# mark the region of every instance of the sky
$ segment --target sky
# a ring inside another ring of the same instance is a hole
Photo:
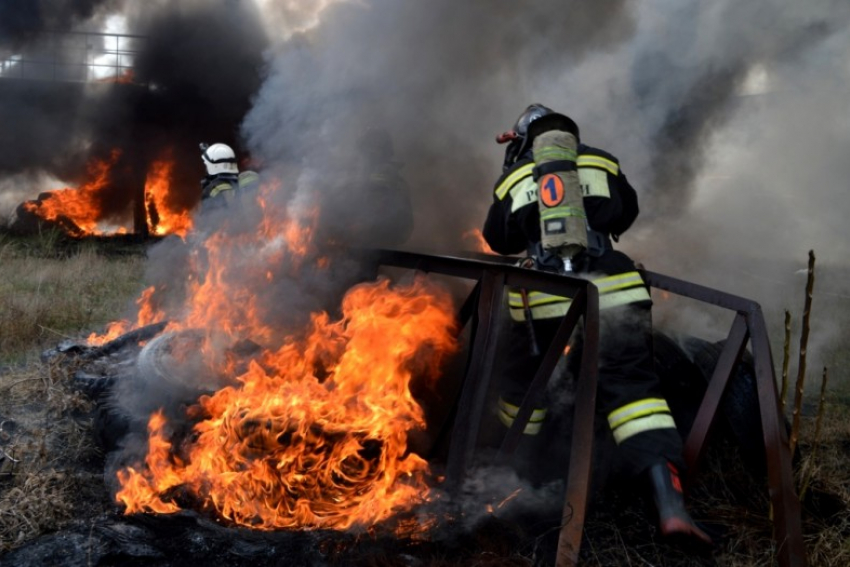
[[[846,322],[832,314],[850,309],[848,254],[850,201],[850,117],[846,103],[850,89],[850,4],[842,0],[755,0],[745,3],[728,0],[602,0],[592,3],[539,0],[534,2],[425,0],[207,0],[128,2],[116,0],[1,0],[0,5],[0,57],[33,47],[33,29],[99,30],[123,17],[125,31],[149,37],[139,63],[142,74],[169,95],[155,117],[140,117],[123,103],[99,100],[97,113],[81,102],[54,99],[34,108],[26,92],[0,104],[6,135],[0,135],[0,202],[4,210],[76,176],[97,140],[107,135],[132,145],[133,135],[118,135],[116,124],[157,123],[164,139],[180,140],[180,158],[192,163],[184,174],[186,186],[197,172],[196,139],[231,142],[262,174],[282,179],[283,199],[297,199],[345,176],[345,161],[355,155],[357,134],[372,125],[389,130],[411,192],[417,223],[407,248],[448,254],[470,246],[463,233],[482,226],[505,150],[493,141],[533,101],[570,115],[581,127],[582,141],[615,154],[639,196],[642,213],[617,246],[649,269],[754,299],[763,306],[771,329],[777,329],[785,308],[792,312],[797,340],[802,312],[808,251],[815,251],[817,268],[809,365],[813,367],[841,362],[834,346]],[[730,317],[686,303],[658,300],[656,323],[723,338]]]

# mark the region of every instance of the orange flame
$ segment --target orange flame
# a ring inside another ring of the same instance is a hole
[[[171,204],[169,197],[169,192],[171,188],[171,177],[174,166],[174,160],[170,156],[160,160],[154,161],[148,170],[145,187],[146,214],[148,229],[152,234],[159,235],[176,234],[184,238],[192,226],[192,218],[188,209],[180,210]]]
[[[475,251],[482,252],[490,254],[494,254],[494,252],[490,247],[484,238],[481,229],[473,229],[463,233],[462,238],[466,241],[471,242]]]
[[[407,448],[410,432],[425,427],[424,413],[410,391],[411,379],[435,380],[447,356],[457,350],[456,325],[451,297],[420,279],[407,286],[391,287],[387,280],[354,286],[343,298],[340,319],[334,320],[326,313],[313,313],[309,327],[299,334],[285,329],[287,321],[266,321],[262,299],[269,288],[297,279],[301,268],[327,269],[330,261],[313,243],[318,210],[299,211],[297,216],[268,198],[262,187],[256,203],[265,216],[246,233],[238,222],[216,233],[191,239],[190,271],[179,313],[164,313],[154,308],[157,290],[150,287],[139,301],[138,325],[169,319],[168,331],[203,330],[204,341],[199,348],[207,370],[228,385],[211,394],[201,396],[185,415],[193,424],[191,433],[169,422],[162,412],[154,414],[148,423],[149,447],[143,462],[119,471],[116,501],[125,505],[125,513],[171,513],[189,505],[203,508],[232,523],[260,529],[340,529],[374,525],[431,498],[428,463]],[[241,356],[234,347],[221,350],[222,345],[237,345],[247,338],[259,348]],[[408,521],[394,524],[395,533],[410,534],[418,530]],[[417,529],[426,530],[429,524],[420,522]]]
[[[136,323],[132,324],[126,320],[121,320],[108,324],[105,334],[99,335],[93,332],[87,339],[87,344],[94,346],[102,345],[117,338],[122,335],[134,329],[162,321],[165,319],[165,314],[154,307],[152,298],[156,290],[153,285],[143,290],[136,302],[139,308]]]
[[[91,346],[99,346],[107,343],[115,339],[129,331],[131,327],[130,321],[125,320],[108,323],[105,333],[101,334],[93,333],[86,339],[87,344]]]
[[[152,298],[156,290],[155,286],[150,286],[143,291],[136,303],[139,307],[139,311],[137,317],[137,327],[145,326],[165,320],[165,314],[159,310],[153,305]]]
[[[427,462],[407,449],[408,432],[425,426],[423,411],[409,391],[413,376],[435,380],[445,357],[456,350],[455,323],[450,297],[419,280],[408,286],[392,288],[385,280],[353,287],[343,299],[341,320],[331,321],[326,313],[313,314],[311,329],[303,339],[288,337],[276,351],[268,351],[231,385],[200,399],[189,413],[200,417],[191,436],[178,446],[162,413],[153,415],[149,424],[150,446],[143,466],[124,469],[117,474],[122,488],[115,497],[128,514],[140,512],[172,513],[181,508],[173,497],[182,491],[231,522],[259,529],[310,528],[344,529],[378,523],[429,498]]]
[[[102,78],[97,80],[97,82],[102,83],[125,84],[137,84],[135,79],[135,75],[133,69],[124,69],[121,74],[111,76]]]
[[[89,180],[77,189],[67,188],[50,192],[48,198],[24,203],[24,208],[44,219],[52,221],[60,221],[64,218],[73,222],[77,226],[73,231],[75,236],[82,236],[88,234],[103,234],[98,228],[98,223],[102,216],[101,209],[98,205],[100,196],[108,189],[110,171],[115,165],[121,154],[120,150],[113,150],[108,158],[104,160],[95,159],[88,164],[87,171]]]
[[[107,219],[103,206],[107,192],[111,190],[111,173],[121,157],[121,151],[115,148],[107,159],[92,159],[87,167],[87,181],[77,188],[67,188],[48,192],[46,198],[23,203],[25,209],[46,220],[58,222],[73,236],[79,237],[92,235],[125,234],[130,230],[124,226],[108,230],[103,229],[99,224],[106,220],[121,223],[122,219]],[[151,234],[159,235],[176,234],[184,238],[192,226],[191,210],[174,205],[170,194],[172,190],[171,178],[174,167],[174,161],[169,152],[165,157],[152,163],[147,174],[144,193],[147,225]],[[129,201],[127,212],[124,216],[129,216]]]

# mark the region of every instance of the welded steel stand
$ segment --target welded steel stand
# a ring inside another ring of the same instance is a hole
[[[574,424],[562,525],[557,552],[557,567],[566,567],[578,564],[592,465],[593,441],[598,368],[599,316],[598,290],[587,280],[515,267],[502,257],[478,254],[472,259],[383,250],[377,251],[380,264],[465,278],[477,282],[458,315],[462,324],[473,321],[466,376],[455,406],[446,470],[447,486],[457,488],[463,483],[472,460],[495,359],[504,285],[532,289],[572,298],[572,304],[547,351],[513,423],[503,440],[499,453],[502,458],[512,455],[533,411],[531,400],[545,387],[579,319],[583,319],[585,337],[575,403]],[[786,431],[779,407],[775,376],[766,328],[760,306],[752,301],[652,272],[644,272],[649,286],[735,311],[736,317],[684,448],[690,479],[696,474],[726,386],[750,338],[755,366],[759,403],[767,460],[769,492],[773,509],[779,563],[783,567],[801,567],[806,565],[805,548],[803,544],[799,501],[795,491]]]
[[[763,314],[758,303],[698,285],[651,272],[645,272],[647,283],[653,287],[736,311],[737,313],[689,435],[685,443],[684,456],[689,469],[689,479],[697,472],[706,444],[706,440],[715,421],[720,403],[734,369],[740,361],[748,339],[750,339],[755,368],[760,413],[766,456],[770,499],[773,508],[775,539],[778,545],[779,562],[782,567],[806,566],[807,562],[802,535],[800,503],[796,493],[786,428],[780,409],[772,356]]]

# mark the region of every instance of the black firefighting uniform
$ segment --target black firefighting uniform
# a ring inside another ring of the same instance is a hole
[[[611,248],[610,235],[616,239],[629,227],[638,214],[637,195],[621,170],[617,159],[607,152],[579,144],[577,165],[589,227],[607,237],[605,247],[576,258],[575,276],[590,279],[598,287],[600,304],[600,341],[597,410],[606,417],[628,474],[638,474],[665,460],[682,467],[682,443],[653,365],[651,321],[651,300],[648,289],[633,261],[626,255]],[[522,294],[517,290],[509,290],[508,301],[512,320],[498,414],[501,421],[509,427],[517,413],[530,383],[570,304],[571,299],[531,290],[526,294],[541,355],[532,356]],[[484,238],[495,252],[507,255],[534,251],[541,237],[536,184],[532,176],[534,165],[530,150],[504,173],[496,183],[494,197],[483,231]],[[535,400],[535,410],[523,433],[535,436],[544,424],[547,400]]]
[[[208,211],[239,206],[241,195],[257,190],[259,183],[259,178],[256,172],[249,170],[238,173],[221,173],[204,177],[201,181],[201,196],[203,210]]]

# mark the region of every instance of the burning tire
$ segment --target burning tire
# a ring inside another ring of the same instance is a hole
[[[172,418],[182,415],[185,407],[196,402],[201,395],[211,393],[231,383],[231,379],[217,370],[218,366],[205,352],[218,352],[214,344],[220,339],[201,330],[187,330],[161,333],[149,341],[141,350],[136,358],[135,372],[129,377],[116,383],[109,395],[98,406],[95,418],[95,431],[99,443],[105,451],[116,449],[123,437],[134,431],[144,432],[149,418],[155,412],[161,409]]]
[[[211,392],[226,386],[229,382],[215,367],[215,361],[208,360],[204,353],[215,342],[216,336],[211,337],[202,330],[187,330],[163,333],[148,342],[140,352],[137,361],[137,372],[140,379],[149,384],[164,383],[174,387],[173,394],[194,398],[200,393]]]

